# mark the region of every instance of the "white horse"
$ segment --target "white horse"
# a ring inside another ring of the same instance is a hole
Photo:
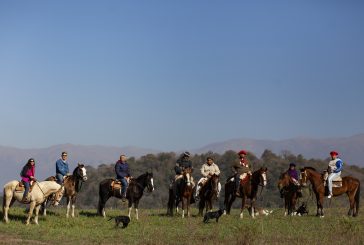
[[[32,189],[32,190],[29,194],[30,205],[27,219],[25,223],[28,225],[32,216],[35,207],[35,214],[34,223],[38,225],[38,215],[40,206],[51,194],[55,193],[53,201],[53,205],[57,206],[62,197],[64,192],[64,188],[56,182],[52,181],[45,181],[41,182],[36,182]],[[3,203],[3,208],[4,220],[7,224],[9,221],[8,216],[8,212],[11,205],[16,201],[21,202],[23,195],[24,191],[15,191],[17,185],[20,181],[14,180],[9,182],[4,186]]]

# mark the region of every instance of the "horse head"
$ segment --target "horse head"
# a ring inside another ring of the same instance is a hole
[[[73,173],[74,176],[78,179],[84,182],[87,181],[87,172],[84,164],[78,163],[78,165],[75,169]]]
[[[266,186],[267,184],[267,169],[266,167],[262,167],[258,170],[260,179],[260,185],[262,186]]]
[[[64,186],[62,185],[58,191],[53,194],[51,205],[56,206],[58,206],[63,196],[64,192]]]
[[[213,174],[210,178],[210,180],[211,190],[217,194],[218,192],[219,176],[220,175]]]
[[[154,191],[154,187],[153,174],[152,172],[148,173],[150,172],[146,172],[147,185],[147,189],[149,192],[153,192]]]
[[[284,188],[289,186],[290,182],[291,184],[290,178],[287,172],[285,172],[281,174],[278,181],[278,188],[280,191]]]
[[[309,179],[311,179],[312,176],[316,171],[317,170],[311,167],[305,167],[300,169],[301,174],[300,175],[300,184],[303,186],[307,186],[307,183]]]
[[[187,186],[191,186],[192,185],[191,182],[191,177],[192,169],[190,168],[186,168],[185,170],[184,168],[183,174],[183,178],[187,185]]]

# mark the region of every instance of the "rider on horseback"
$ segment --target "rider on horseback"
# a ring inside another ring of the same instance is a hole
[[[235,175],[236,195],[239,196],[240,194],[240,180],[242,180],[246,178],[248,174],[251,175],[252,175],[252,168],[250,164],[248,162],[246,158],[247,152],[244,150],[242,150],[238,152],[239,158],[240,159],[239,163],[234,164],[232,168]]]
[[[27,197],[31,185],[29,184],[32,182],[36,181],[35,177],[35,162],[33,158],[30,158],[27,163],[23,168],[20,174],[22,179],[22,183],[24,184],[25,190],[21,202],[25,203],[28,202]]]
[[[188,151],[185,151],[181,156],[176,162],[175,168],[174,168],[176,175],[175,174],[174,184],[172,184],[176,190],[176,196],[180,195],[179,194],[178,192],[178,188],[176,188],[176,183],[178,179],[182,178],[183,174],[183,171],[187,169],[192,169],[192,163],[190,159],[189,160],[190,154]],[[191,177],[192,189],[195,185],[192,176]]]
[[[343,169],[343,161],[339,158],[338,157],[339,154],[335,151],[331,151],[330,154],[332,160],[330,161],[328,166],[329,172],[330,173],[328,177],[328,185],[329,193],[328,198],[330,198],[333,196],[332,191],[332,181],[336,178],[340,177],[342,169]]]
[[[117,161],[115,165],[116,179],[120,181],[122,184],[122,191],[121,189],[122,200],[125,201],[126,199],[126,192],[128,184],[127,178],[131,177],[130,176],[129,167],[127,162],[126,161],[126,157],[124,154],[120,156],[120,160]]]
[[[62,152],[61,157],[61,158],[56,161],[56,180],[58,184],[62,185],[65,176],[69,175],[69,166],[67,160],[67,152]]]
[[[293,183],[297,188],[297,193],[299,197],[302,197],[302,192],[300,186],[300,184],[298,180],[299,179],[298,177],[298,173],[296,169],[294,168],[296,168],[296,164],[292,162],[292,163],[289,164],[289,169],[287,171],[288,175],[290,176]]]
[[[207,157],[206,161],[207,162],[203,164],[201,168],[201,173],[203,177],[198,181],[195,196],[195,198],[198,198],[201,187],[207,182],[209,178],[215,174],[215,175],[219,175],[220,173],[219,167],[214,162],[212,157]],[[218,184],[218,190],[217,197],[219,197],[221,186],[220,181]]]

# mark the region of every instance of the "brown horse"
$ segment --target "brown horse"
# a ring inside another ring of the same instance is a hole
[[[219,180],[219,176],[214,174],[207,181],[201,188],[199,195],[200,200],[199,203],[199,215],[203,216],[203,210],[206,206],[206,212],[212,210],[212,204],[214,199],[217,199],[218,189]]]
[[[77,193],[80,191],[83,182],[87,181],[87,176],[86,169],[84,165],[79,163],[77,167],[74,170],[72,175],[66,176],[65,175],[63,184],[65,193],[64,194],[67,198],[67,211],[66,216],[68,219],[69,215],[69,211],[72,205],[72,208],[71,217],[74,217],[74,214],[76,198]],[[45,202],[42,206],[43,210],[43,215],[46,215],[46,204]],[[47,180],[55,180],[55,176],[50,176],[52,177],[47,178]]]
[[[297,187],[293,182],[291,178],[286,171],[280,175],[280,177],[278,181],[278,188],[281,194],[281,197],[285,198],[284,199],[284,203],[285,209],[284,216],[289,215],[293,215],[296,209],[296,205],[298,197],[297,188]]]
[[[238,196],[242,198],[242,204],[241,209],[240,218],[243,218],[243,211],[246,206],[245,203],[247,198],[251,200],[251,206],[252,210],[251,214],[254,219],[255,215],[255,203],[259,185],[263,188],[267,183],[267,168],[262,167],[251,174],[253,175],[248,175],[248,180],[240,184],[240,196]],[[234,177],[229,177],[225,185],[225,202],[224,202],[227,214],[230,214],[232,204],[236,198],[235,189],[235,182]]]
[[[306,167],[301,169],[301,185],[306,186],[308,181],[310,181],[312,185],[314,193],[315,193],[317,202],[317,216],[324,217],[323,209],[323,205],[325,193],[325,189],[323,175],[315,170],[314,168],[310,167]],[[350,208],[347,214],[354,217],[358,215],[360,196],[360,184],[359,180],[355,178],[350,176],[342,177],[342,187],[333,187],[333,196],[338,196],[346,193],[349,199],[350,204]]]

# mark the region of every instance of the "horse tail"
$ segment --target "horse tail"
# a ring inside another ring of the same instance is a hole
[[[357,215],[359,210],[360,194],[360,181],[358,181],[358,185],[357,190],[355,195],[356,209],[356,213]]]

